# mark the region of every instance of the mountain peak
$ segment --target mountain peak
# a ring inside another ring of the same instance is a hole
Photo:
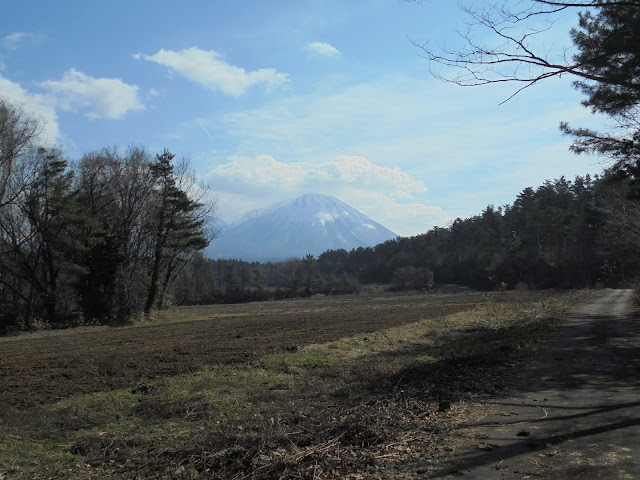
[[[222,233],[219,238],[215,239],[207,250],[207,255],[213,258],[233,258],[251,261],[274,261],[311,254],[316,256],[326,250],[343,248],[349,250],[359,247],[373,246],[390,239],[397,238],[395,234],[347,204],[332,196],[312,193],[307,193],[287,202],[283,202],[266,209],[253,210],[244,214],[239,222]]]
[[[297,208],[301,207],[304,208],[331,208],[337,204],[345,204],[333,196],[311,193],[306,193],[288,202],[285,202],[279,205],[284,205],[293,206]]]

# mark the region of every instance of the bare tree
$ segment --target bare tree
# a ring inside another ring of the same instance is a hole
[[[147,216],[153,204],[153,176],[150,170],[151,157],[142,147],[129,147],[124,155],[116,149],[106,149],[86,154],[77,164],[76,186],[94,221],[83,234],[87,244],[84,263],[88,273],[81,278],[82,302],[85,318],[103,318],[109,321],[122,321],[141,308],[140,301],[145,291],[145,258],[150,240]]]
[[[0,97],[0,207],[9,202],[14,195],[7,195],[11,174],[15,166],[15,162],[21,154],[25,153],[28,148],[33,146],[34,141],[42,131],[42,124],[35,117],[27,113],[21,105],[11,102],[4,98]]]

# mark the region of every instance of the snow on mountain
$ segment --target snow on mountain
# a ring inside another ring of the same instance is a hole
[[[237,223],[222,231],[206,250],[206,256],[213,258],[234,258],[249,261],[276,261],[294,257],[302,257],[308,254],[316,256],[326,250],[342,248],[348,250],[359,247],[373,246],[398,236],[345,203],[332,196],[313,194],[305,194],[292,201],[277,204],[270,208],[255,210],[245,213]]]

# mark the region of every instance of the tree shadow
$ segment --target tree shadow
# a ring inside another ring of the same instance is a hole
[[[494,464],[498,465],[516,457],[546,450],[581,438],[592,437],[608,432],[640,426],[640,418],[631,418],[622,421],[607,423],[592,427],[569,431],[561,435],[554,434],[540,435],[535,438],[525,437],[519,437],[511,442],[491,450],[473,450],[455,457],[452,463],[440,470],[432,473],[430,478],[436,478],[470,470],[475,468]],[[634,402],[630,404],[623,404],[613,407],[617,409],[635,408],[639,406],[640,402]],[[584,478],[568,476],[568,470],[563,469],[561,478]],[[608,478],[595,475],[593,478]],[[566,465],[570,469],[577,467]]]
[[[541,327],[530,324],[513,324],[498,328],[476,327],[446,335],[429,347],[418,341],[409,345],[401,352],[382,352],[375,361],[388,362],[397,354],[433,358],[433,363],[418,362],[391,374],[370,377],[364,388],[371,394],[402,390],[406,395],[425,395],[444,405],[465,399],[486,402],[499,411],[532,408],[538,413],[525,422],[501,418],[488,421],[461,423],[457,429],[504,427],[516,428],[520,424],[527,423],[527,431],[518,436],[512,431],[502,436],[494,431],[493,440],[500,444],[486,449],[474,449],[454,455],[446,467],[430,474],[432,479],[495,464],[556,446],[585,439],[597,444],[600,436],[615,432],[635,435],[640,424],[640,394],[640,343],[633,337],[632,318],[624,316],[584,315],[571,317],[555,339],[540,353],[533,365],[528,360],[540,344],[533,338],[541,333],[529,331]],[[568,475],[569,470],[581,471],[582,467],[575,465],[562,465],[563,475]],[[558,398],[551,398],[551,391]]]

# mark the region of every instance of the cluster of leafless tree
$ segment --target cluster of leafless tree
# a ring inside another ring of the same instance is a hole
[[[319,262],[312,254],[302,258],[293,258],[278,262],[248,262],[232,259],[207,259],[202,253],[198,253],[180,273],[172,290],[172,300],[178,304],[195,304],[232,303],[303,297],[319,294],[329,295],[354,293],[360,291],[360,284],[356,278],[344,272],[336,273],[333,266],[325,262]]]
[[[71,164],[59,148],[39,146],[40,122],[20,106],[0,98],[0,330],[31,329],[38,325],[63,326],[89,322],[110,323],[125,321],[141,313],[147,314],[164,303],[164,297],[180,268],[211,241],[213,234],[207,227],[216,205],[207,189],[197,184],[186,160],[172,164],[173,155],[166,151],[154,157],[140,147],[131,147],[123,154],[113,148],[87,154]]]

